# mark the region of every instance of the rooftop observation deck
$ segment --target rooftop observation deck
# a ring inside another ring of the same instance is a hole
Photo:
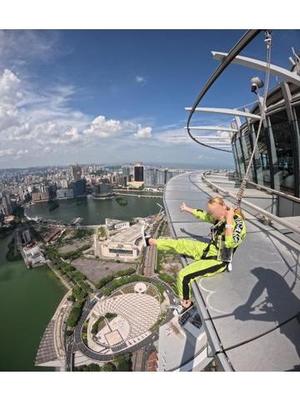
[[[225,272],[210,278],[201,278],[192,283],[193,295],[208,338],[208,356],[215,359],[223,370],[248,371],[271,371],[300,370],[300,299],[299,238],[276,224],[266,225],[255,217],[258,213],[247,207],[242,207],[246,217],[247,235],[246,239],[235,253],[232,272]],[[182,201],[195,208],[206,208],[207,199],[216,194],[202,179],[202,172],[190,172],[173,178],[168,182],[164,194],[164,202],[168,220],[173,236],[177,238],[189,238],[207,241],[210,230],[210,225],[180,211],[179,207]],[[271,212],[275,200],[271,195],[255,189],[246,189],[245,200]],[[226,173],[210,174],[210,179],[231,192],[236,192],[238,188],[234,181],[230,181]],[[299,226],[300,217],[293,217],[294,222]],[[190,262],[186,257],[181,257],[184,265]],[[228,204],[232,204],[229,197],[223,196]]]

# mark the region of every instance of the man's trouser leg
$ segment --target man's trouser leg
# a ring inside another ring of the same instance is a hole
[[[183,239],[161,238],[156,239],[157,245],[158,250],[168,251],[172,250],[179,254],[185,255],[195,259],[200,259],[205,248],[207,247],[208,243],[190,239]]]
[[[226,269],[226,265],[220,261],[212,259],[201,259],[190,264],[185,267],[178,272],[177,279],[177,284],[178,294],[180,298],[185,300],[190,299],[190,285],[192,280],[197,278],[201,276],[206,277],[214,275],[223,271]]]

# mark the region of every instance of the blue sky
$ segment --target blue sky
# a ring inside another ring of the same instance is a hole
[[[92,162],[106,163],[132,162],[139,160],[149,163],[188,163],[206,167],[233,167],[232,155],[208,149],[191,142],[183,129],[187,115],[183,108],[192,104],[198,92],[218,63],[210,55],[211,50],[228,51],[243,34],[243,30],[126,30],[84,30],[70,30],[60,31],[51,30],[47,31],[0,31],[0,168]],[[249,89],[249,81],[252,76],[261,74],[233,64],[225,73],[204,99],[202,106],[235,107],[250,103],[255,100]],[[272,63],[291,68],[288,61],[291,46],[300,49],[300,31],[280,31],[274,30]],[[263,34],[260,34],[242,54],[264,59],[264,49]],[[223,117],[214,117],[203,114],[198,117],[199,124],[227,125],[231,120]],[[276,83],[272,78],[272,86]]]

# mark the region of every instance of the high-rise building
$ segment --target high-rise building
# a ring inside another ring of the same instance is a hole
[[[157,177],[157,173],[155,168],[145,168],[144,171],[144,180],[145,186],[151,187],[156,185]]]
[[[9,215],[12,214],[12,205],[9,193],[4,191],[3,193],[2,191],[2,206],[5,215]]]
[[[157,185],[159,186],[163,186],[165,183],[165,173],[164,169],[158,169],[157,172]]]
[[[191,311],[186,313],[180,320],[176,316],[159,328],[158,355],[158,371],[202,371],[204,366],[207,353],[207,338],[201,322],[200,316],[197,311],[192,309]],[[187,319],[183,322],[183,318]]]
[[[52,184],[50,185],[49,185],[47,189],[48,189],[49,199],[51,200],[55,198],[56,197],[56,193],[57,189],[56,184]]]
[[[73,193],[74,197],[82,197],[86,195],[86,180],[84,179],[80,179],[71,183],[71,188],[73,189]]]
[[[72,167],[72,171],[73,179],[76,181],[81,179],[82,175],[82,169],[79,165],[75,165],[73,166]]]
[[[0,204],[0,226],[3,224],[5,217],[4,211],[3,208],[2,209]]]
[[[139,182],[143,182],[144,180],[144,167],[143,165],[139,163],[140,164],[135,164],[134,169],[134,181]]]
[[[166,183],[174,176],[176,175],[176,172],[173,170],[166,170],[166,172],[164,173],[166,173],[165,177]]]
[[[123,166],[122,168],[122,172],[123,176],[129,177],[130,175],[130,167],[128,166]]]
[[[93,198],[98,199],[105,198],[109,198],[113,196],[112,188],[111,184],[101,182],[95,185],[92,190],[92,194]]]

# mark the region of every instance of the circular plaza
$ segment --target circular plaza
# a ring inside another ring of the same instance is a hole
[[[88,315],[84,324],[83,339],[87,347],[100,355],[111,355],[125,350],[142,342],[152,334],[154,328],[162,315],[164,299],[162,295],[154,285],[148,282],[134,282],[121,287],[108,297],[98,300],[93,307]]]

